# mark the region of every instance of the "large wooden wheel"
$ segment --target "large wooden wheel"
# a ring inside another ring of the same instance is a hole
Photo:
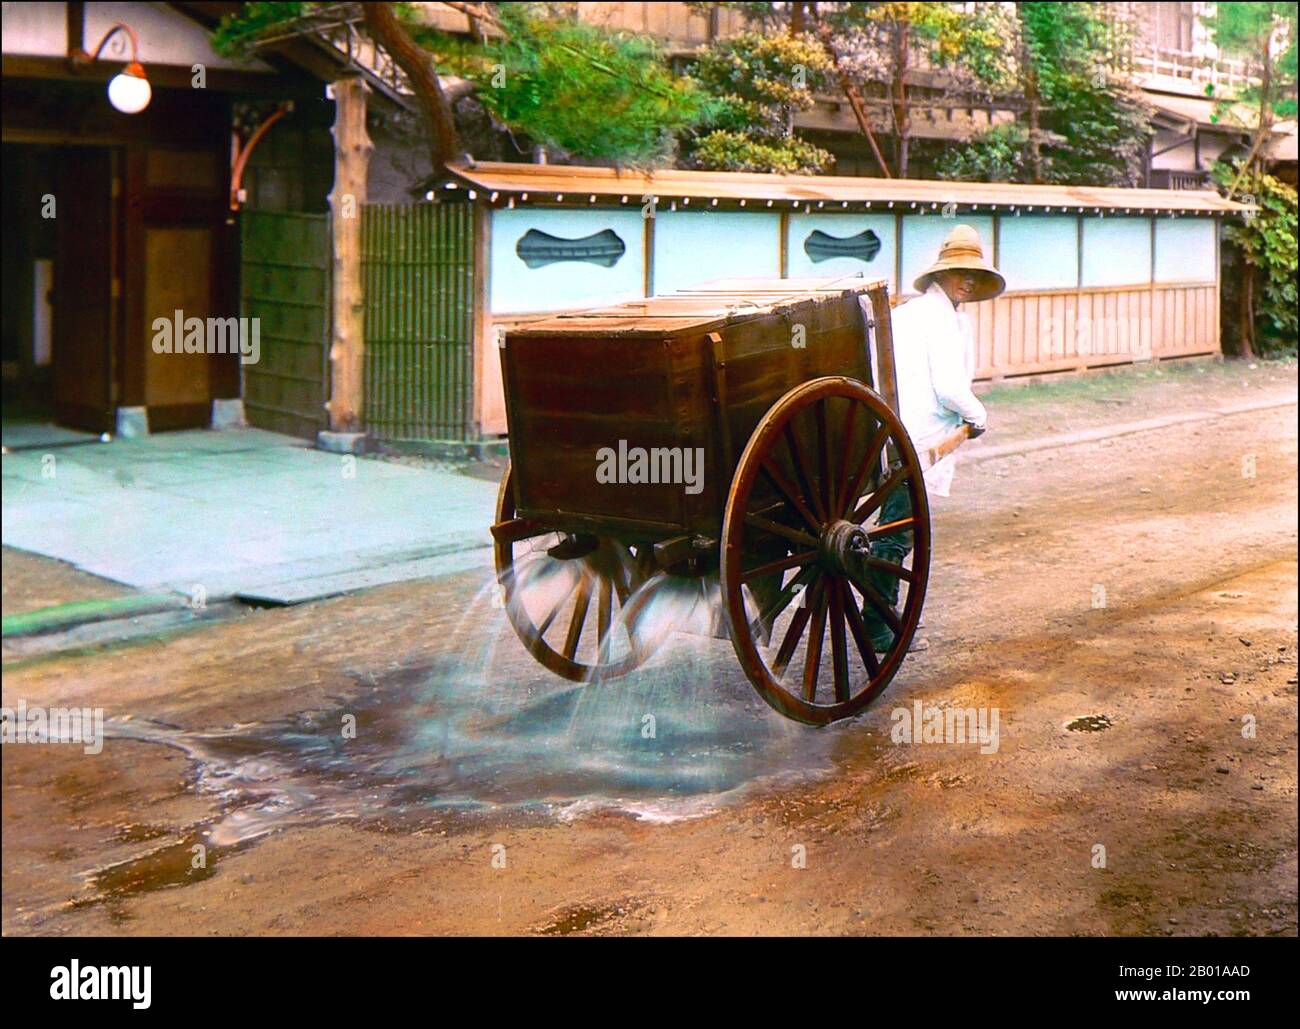
[[[496,521],[492,528],[496,570],[508,620],[533,657],[555,674],[576,682],[618,677],[643,662],[647,648],[633,636],[634,619],[623,610],[646,577],[649,552],[638,554],[632,548],[608,537],[560,534],[542,524],[516,517],[511,470],[507,470],[498,493]]]
[[[931,559],[929,515],[920,462],[900,421],[876,392],[848,377],[824,377],[793,388],[768,411],[749,440],[734,475],[723,521],[720,573],[727,619],[737,658],[757,691],[773,708],[798,721],[819,726],[856,714],[888,685],[906,653],[919,621]],[[871,542],[909,530],[914,535],[910,568],[871,555]],[[873,649],[861,610],[864,604],[893,630],[893,642],[880,654]],[[904,598],[895,610],[873,585],[872,569],[898,577]],[[907,491],[911,515],[880,525],[880,510],[897,490]]]

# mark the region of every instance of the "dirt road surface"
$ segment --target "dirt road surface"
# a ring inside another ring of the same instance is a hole
[[[651,667],[621,683],[586,690],[555,680],[523,654],[483,574],[396,585],[300,607],[267,610],[163,639],[7,662],[3,704],[103,706],[110,724],[101,755],[71,744],[4,747],[3,931],[7,934],[709,934],[1296,934],[1297,412],[1293,405],[1091,444],[966,465],[952,497],[935,505],[935,558],[923,631],[930,649],[911,655],[892,687],[862,718],[822,731],[785,723],[754,696],[725,641],[681,636]],[[999,712],[997,751],[972,743],[894,743],[895,710],[916,703]],[[645,713],[655,714],[656,737],[644,737]],[[1279,389],[1295,396],[1294,368]]]

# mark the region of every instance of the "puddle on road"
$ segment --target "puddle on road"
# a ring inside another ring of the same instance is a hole
[[[1066,724],[1065,728],[1072,732],[1101,732],[1111,728],[1113,723],[1107,715],[1090,715],[1077,718]]]
[[[739,670],[729,641],[674,631],[650,663],[615,681],[581,686],[561,679],[534,663],[494,602],[495,581],[476,595],[435,665],[364,674],[358,696],[334,709],[309,713],[285,721],[237,725],[211,731],[188,731],[148,721],[109,721],[105,735],[180,748],[190,759],[193,789],[217,797],[220,814],[209,823],[176,831],[149,854],[94,872],[89,880],[100,900],[181,884],[208,876],[216,859],[282,827],[347,820],[389,831],[417,831],[454,812],[521,812],[568,819],[595,810],[620,810],[644,819],[668,821],[706,814],[755,785],[813,778],[830,769],[830,754],[846,730],[844,725],[818,730],[788,721],[766,707]],[[706,626],[709,613],[696,589],[668,591],[657,615],[661,629]],[[206,868],[190,869],[192,847],[200,841],[206,849]],[[355,717],[355,738],[344,736],[346,716]]]
[[[569,908],[539,930],[542,935],[553,935],[566,936],[575,934],[602,924],[623,914],[623,909],[612,905],[597,908],[582,906]]]

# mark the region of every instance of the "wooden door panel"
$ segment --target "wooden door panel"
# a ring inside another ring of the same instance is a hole
[[[208,404],[211,394],[210,380],[211,360],[207,353],[183,353],[180,339],[171,338],[172,352],[160,352],[152,345],[156,335],[155,319],[163,319],[174,324],[177,310],[183,319],[196,318],[206,319],[214,315],[211,292],[213,235],[211,228],[198,226],[148,227],[144,231],[145,270],[144,307],[150,345],[145,351],[145,401],[151,408]]]

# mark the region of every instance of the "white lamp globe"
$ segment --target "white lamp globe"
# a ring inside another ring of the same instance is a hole
[[[113,107],[122,113],[131,114],[140,113],[151,101],[151,87],[140,64],[132,63],[110,81],[108,87],[108,97]]]

